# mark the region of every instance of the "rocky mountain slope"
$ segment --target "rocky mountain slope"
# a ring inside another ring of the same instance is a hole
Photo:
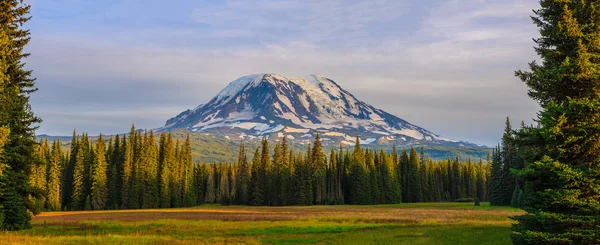
[[[302,77],[286,77],[276,74],[256,74],[242,77],[232,82],[211,100],[193,109],[185,111],[167,121],[165,126],[158,131],[171,131],[179,129],[186,129],[191,131],[217,134],[232,138],[284,137],[301,143],[313,141],[314,135],[319,132],[325,144],[354,144],[357,135],[361,140],[361,144],[373,144],[382,145],[389,144],[410,145],[415,144],[465,146],[473,147],[477,145],[440,136],[359,100],[332,80],[323,76],[313,75]]]

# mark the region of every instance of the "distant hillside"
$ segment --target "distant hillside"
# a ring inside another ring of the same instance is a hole
[[[192,143],[192,148],[194,161],[219,162],[233,162],[237,161],[240,140],[232,140],[227,137],[212,134],[192,132],[185,130],[177,130],[172,132],[175,139],[183,141],[189,132]],[[437,160],[457,156],[462,159],[468,159],[469,157],[475,160],[482,158],[485,162],[487,154],[491,152],[491,148],[457,146],[431,145],[423,145],[426,156],[430,157]],[[58,136],[38,135],[38,139],[48,138],[50,142],[60,138],[61,144],[65,150],[69,150],[71,136]],[[250,157],[254,154],[254,151],[260,144],[258,137],[253,139],[245,139],[247,155]],[[392,145],[386,145],[371,144],[362,146],[373,149],[388,151],[392,151]],[[292,147],[297,150],[302,151],[306,151],[307,145],[298,143],[291,142]],[[327,151],[334,147],[338,148],[340,146],[327,145],[323,147]],[[345,149],[351,149],[352,145],[344,145]],[[95,140],[98,136],[92,136],[91,138]],[[418,144],[413,147],[420,147]]]

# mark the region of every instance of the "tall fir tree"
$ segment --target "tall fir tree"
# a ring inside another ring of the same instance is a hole
[[[71,200],[70,208],[73,210],[82,210],[84,202],[86,197],[84,191],[84,168],[85,152],[84,148],[78,147],[76,154],[74,158],[73,175],[73,180],[72,187],[73,185]],[[82,145],[81,141],[76,145]]]
[[[313,170],[313,175],[312,179],[313,181],[313,186],[314,204],[325,204],[326,192],[326,160],[327,160],[322,148],[322,144],[320,138],[320,136],[317,132],[314,142],[312,150],[312,161],[311,165]]]
[[[407,185],[409,185],[405,188],[410,190],[407,202],[420,202],[422,195],[421,191],[420,168],[421,163],[420,162],[419,156],[416,150],[412,147],[410,148],[409,159],[408,172],[409,174],[407,178]]]
[[[491,162],[491,169],[490,192],[490,205],[495,206],[501,206],[505,205],[504,193],[505,191],[503,186],[505,173],[503,173],[504,169],[503,169],[501,157],[499,151],[499,145],[493,152]]]
[[[5,135],[8,131],[3,149],[3,161],[8,167],[3,170],[0,179],[0,185],[5,185],[0,196],[0,214],[3,218],[2,227],[7,230],[17,230],[30,228],[31,214],[37,211],[33,203],[27,201],[31,195],[37,195],[29,185],[28,177],[31,170],[30,166],[35,160],[34,156],[35,140],[34,132],[41,120],[34,115],[29,102],[30,96],[36,90],[34,80],[31,76],[32,71],[25,69],[24,59],[30,55],[23,50],[30,40],[30,31],[22,27],[30,19],[29,14],[30,6],[25,4],[18,0],[8,0],[0,2],[0,27],[5,46],[11,52],[3,52],[2,62],[5,69],[2,89],[0,93],[0,127]]]
[[[100,210],[104,209],[107,203],[108,199],[107,172],[107,162],[105,156],[105,151],[106,149],[104,139],[102,135],[100,135],[97,140],[97,142],[94,151],[94,159],[92,167],[91,184],[91,205],[92,209],[96,210]]]
[[[60,139],[59,139],[53,143],[52,150],[48,167],[47,190],[48,191],[47,200],[48,209],[55,211],[61,211],[61,173],[62,153],[60,147]]]
[[[250,187],[250,205],[263,205],[265,196],[264,195],[264,191],[263,180],[262,180],[265,169],[263,167],[260,153],[259,148],[257,148],[252,161]]]
[[[530,71],[519,71],[515,74],[529,86],[529,96],[538,101],[542,108],[539,114],[539,128],[532,128],[524,142],[528,149],[528,154],[524,154],[526,167],[518,175],[525,180],[525,209],[527,213],[515,219],[519,222],[513,226],[512,240],[516,244],[600,244],[600,181],[600,145],[598,141],[600,134],[600,46],[600,3],[594,0],[567,1],[541,0],[539,9],[534,11],[533,22],[538,26],[541,37],[535,40],[537,52],[543,63],[530,62]]]
[[[247,204],[249,199],[250,174],[250,167],[248,163],[248,158],[247,160],[245,149],[243,141],[240,143],[240,147],[238,155],[236,180],[235,197],[235,204]]]

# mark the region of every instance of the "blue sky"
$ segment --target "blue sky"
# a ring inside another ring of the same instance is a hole
[[[272,72],[292,76],[320,74],[330,78],[362,100],[422,127],[447,137],[495,146],[502,133],[505,116],[509,116],[518,124],[522,119],[529,123],[539,108],[526,94],[527,88],[513,74],[515,70],[527,68],[527,63],[536,59],[531,39],[539,35],[529,17],[537,6],[537,0],[451,0],[411,1],[406,0],[298,1],[230,1],[88,0],[30,0],[33,18],[26,26],[32,30],[32,40],[27,49],[32,53],[27,66],[33,70],[40,90],[32,96],[33,110],[45,120],[38,132],[55,135],[69,135],[74,128],[94,134],[125,132],[133,122],[139,127],[154,128],[162,126],[167,119],[207,101],[232,80],[248,74]]]

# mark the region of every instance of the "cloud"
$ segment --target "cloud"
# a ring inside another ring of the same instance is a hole
[[[169,118],[184,110],[206,102],[231,81],[246,74],[273,72],[291,76],[299,76],[315,73],[328,76],[360,99],[416,124],[448,137],[494,145],[502,133],[504,119],[507,115],[518,121],[532,119],[538,106],[526,96],[526,87],[512,75],[514,70],[526,68],[526,63],[536,58],[530,39],[537,34],[527,15],[536,1],[464,1],[428,2],[425,6],[408,1],[254,1],[234,1],[196,6],[190,3],[175,8],[190,19],[182,25],[124,26],[117,30],[109,31],[101,39],[94,33],[37,31],[28,49],[32,54],[28,62],[38,79],[39,92],[33,95],[34,110],[45,119],[40,132],[54,134],[67,134],[76,127],[92,132],[117,133],[127,129],[132,121],[142,127],[159,127]],[[125,10],[115,5],[116,12]]]

